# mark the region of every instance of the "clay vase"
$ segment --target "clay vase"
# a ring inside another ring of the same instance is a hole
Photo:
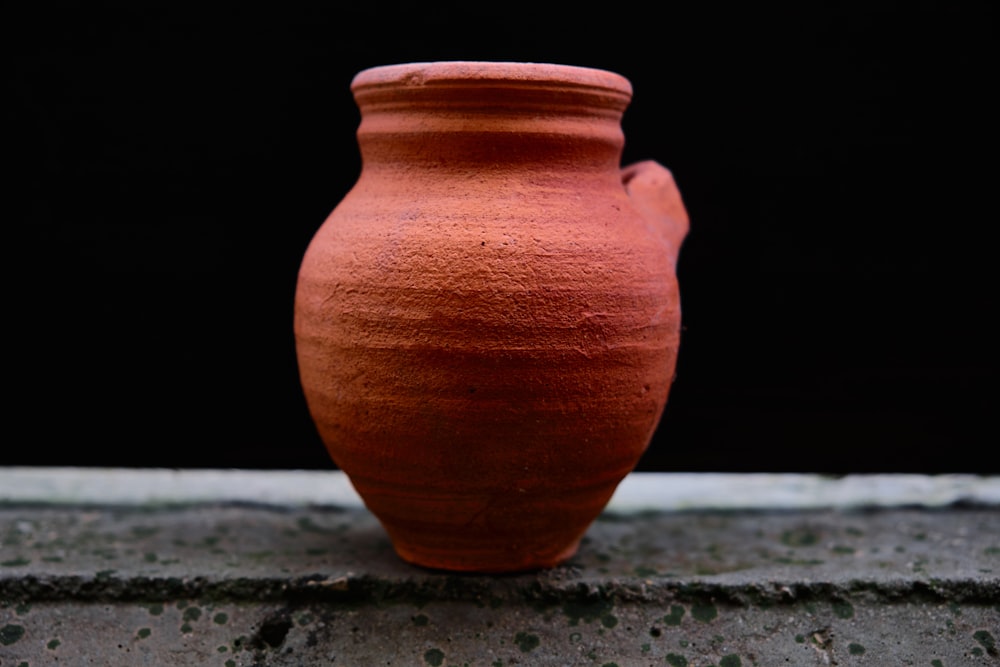
[[[344,471],[370,511],[380,520],[400,558],[421,566],[456,571],[503,572],[551,567],[573,556],[583,535],[647,448],[667,401],[679,346],[680,304],[674,266],[689,220],[670,172],[652,161],[620,169],[624,140],[620,120],[631,98],[630,81],[612,72],[564,65],[490,62],[429,62],[376,67],[358,73],[350,86],[362,117],[357,134],[363,165],[358,181],[317,230],[301,262],[295,301],[294,328],[301,382],[313,420],[336,466]]]

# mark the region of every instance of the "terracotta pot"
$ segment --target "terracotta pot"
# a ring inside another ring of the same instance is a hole
[[[675,263],[688,218],[669,171],[651,161],[619,169],[624,140],[619,121],[631,98],[630,82],[612,72],[561,65],[481,62],[435,62],[379,67],[359,72],[351,87],[362,116],[357,135],[364,165],[358,181],[316,233],[302,260],[295,303],[295,331],[301,380],[312,417],[332,457],[385,528],[399,556],[418,565],[451,570],[501,572],[554,566],[574,554],[584,533],[646,449],[666,403],[679,350],[680,308]]]

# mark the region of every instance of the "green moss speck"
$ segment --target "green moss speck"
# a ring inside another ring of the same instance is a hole
[[[189,623],[185,623],[180,627],[180,631],[184,634],[189,634],[193,632],[193,628]]]
[[[706,623],[710,622],[718,616],[718,612],[715,606],[711,604],[703,604],[697,603],[692,606],[691,611],[692,617],[701,622]]]
[[[778,564],[795,565],[799,565],[810,566],[821,565],[824,561],[820,559],[798,559],[787,557],[779,557],[774,559]]]
[[[613,662],[603,663],[602,667],[619,667],[617,663]]]
[[[229,651],[228,647],[224,645],[221,645],[217,647],[217,652],[220,653],[225,653]]]
[[[618,618],[611,614],[607,614],[601,617],[601,624],[606,628],[614,628],[618,623]]]
[[[31,560],[23,557],[16,557],[18,558],[11,559],[4,561],[0,562],[0,566],[7,567],[17,567],[26,565],[30,564]]]
[[[684,606],[678,605],[672,605],[669,614],[663,617],[664,623],[671,626],[676,626],[680,625],[685,612]]]
[[[613,610],[613,604],[610,600],[602,599],[595,600],[578,601],[572,600],[564,604],[562,608],[563,613],[570,619],[570,626],[578,625],[580,620],[582,620],[588,623],[601,618]]]
[[[989,655],[997,657],[1000,652],[997,648],[995,639],[987,630],[979,630],[973,634],[973,638],[979,643],[980,643]]]
[[[214,615],[213,620],[214,624],[223,625],[228,622],[228,615],[224,612],[219,612]]]
[[[851,655],[860,655],[864,654],[866,650],[864,646],[860,644],[856,643],[849,643],[848,650]]]
[[[301,517],[296,522],[299,529],[304,532],[319,533],[328,532],[323,528],[315,523],[311,517]]]
[[[130,529],[134,537],[141,538],[150,537],[160,532],[160,527],[146,526],[135,526]]]
[[[540,638],[536,635],[523,632],[518,632],[516,635],[514,640],[522,652],[528,653],[540,645]]]
[[[59,639],[52,639],[47,643],[46,647],[50,650],[55,650],[61,643]]]
[[[832,606],[834,614],[841,619],[848,619],[854,617],[854,608],[849,602],[843,601],[838,602],[834,602]]]
[[[183,615],[183,620],[188,621],[195,621],[199,619],[203,611],[198,607],[191,606],[185,609]]]
[[[440,649],[434,648],[426,651],[423,656],[426,663],[434,667],[439,667],[443,664],[444,658],[444,653]]]
[[[719,667],[742,667],[742,663],[739,656],[734,654],[730,654],[722,657],[719,663]]]
[[[429,620],[427,616],[423,614],[419,614],[411,618],[415,626],[428,626]]]
[[[139,639],[143,639],[147,638],[151,636],[151,629],[147,627],[142,627],[137,632],[137,636]]]
[[[158,557],[156,553],[148,552],[150,553],[145,553],[143,557],[146,562],[153,563],[157,561]]]
[[[687,667],[688,663],[687,659],[683,656],[678,654],[670,653],[665,656],[666,662],[673,667]]]
[[[11,624],[8,624],[0,628],[0,644],[7,646],[14,644],[24,636],[25,630],[23,626]]]
[[[164,611],[164,606],[160,603],[155,603],[148,606],[147,609],[150,615],[157,616],[162,615]]]
[[[796,643],[805,643],[805,639],[804,635],[800,634],[796,634],[794,639]]]
[[[934,667],[944,667],[943,663],[940,659],[935,659],[931,661],[931,666]]]
[[[785,531],[780,538],[782,543],[792,547],[801,547],[815,545],[819,540],[819,536],[813,531],[803,529]]]
[[[236,664],[234,660],[230,659],[226,661],[225,666],[226,667],[236,667]]]

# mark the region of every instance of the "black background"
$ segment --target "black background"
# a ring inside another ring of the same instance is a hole
[[[354,135],[359,117],[348,87],[355,72],[374,65],[431,60],[507,60],[563,63],[612,69],[631,79],[636,94],[625,118],[625,162],[653,158],[673,169],[693,221],[679,264],[685,324],[678,375],[663,422],[639,470],[870,472],[1000,472],[996,458],[995,275],[990,230],[998,224],[995,206],[993,15],[988,3],[875,2],[726,7],[700,3],[548,5],[478,2],[424,3],[206,4],[196,10],[134,3],[51,6],[6,21],[13,57],[6,81],[8,190],[5,241],[8,418],[0,464],[268,468],[333,468],[309,420],[298,383],[291,323],[296,270],[311,235],[354,182],[360,167]]]

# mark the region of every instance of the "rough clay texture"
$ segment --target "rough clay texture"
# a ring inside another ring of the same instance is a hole
[[[499,576],[445,573],[410,566],[397,557],[375,517],[361,509],[226,505],[91,507],[0,506],[0,665],[98,664],[103,665],[332,665],[636,665],[747,667],[751,665],[918,665],[944,667],[1000,664],[1000,513],[996,508],[966,507],[843,511],[671,512],[601,516],[586,534],[579,552],[564,565],[539,572]]]
[[[302,261],[296,297],[295,329],[301,379],[312,415],[332,457],[385,526],[401,556],[417,563],[456,570],[503,571],[553,565],[572,555],[586,529],[646,449],[667,400],[679,345],[680,307],[674,264],[689,221],[670,172],[652,161],[619,170],[623,138],[619,122],[632,94],[628,81],[612,73],[566,66],[505,63],[433,63],[396,66],[361,72],[351,85],[363,118],[357,134],[364,165],[358,182],[316,233]]]

